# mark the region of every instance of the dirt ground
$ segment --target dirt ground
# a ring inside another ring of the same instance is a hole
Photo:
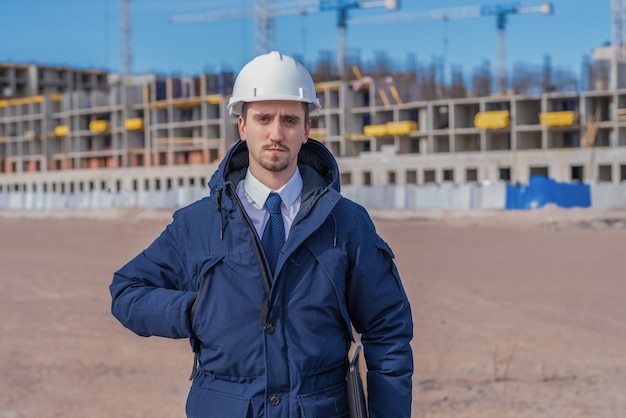
[[[415,364],[413,417],[464,418],[540,417],[561,418],[583,417],[626,418],[626,222],[624,213],[551,209],[530,212],[454,213],[374,213],[377,229],[395,251],[397,263],[413,308],[415,326],[414,353]],[[108,287],[113,272],[147,245],[169,221],[169,214],[141,212],[91,214],[0,214],[0,418],[80,418],[183,417],[192,357],[188,341],[137,337],[111,317]]]

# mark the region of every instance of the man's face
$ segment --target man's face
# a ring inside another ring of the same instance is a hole
[[[253,175],[270,188],[277,189],[288,181],[295,172],[297,165],[298,154],[302,145],[307,141],[310,130],[310,120],[305,120],[305,113],[303,103],[292,101],[261,101],[248,103],[244,107],[245,116],[240,116],[238,122],[240,138],[247,142],[250,159],[250,169]]]

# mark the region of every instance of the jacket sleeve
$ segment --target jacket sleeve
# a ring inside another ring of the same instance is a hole
[[[356,331],[360,333],[368,370],[367,379],[369,418],[411,417],[413,358],[410,344],[413,334],[413,325],[410,305],[393,259],[394,255],[390,248],[377,234],[369,216],[364,214],[354,245],[351,272],[347,284],[347,301],[352,323]]]
[[[150,246],[114,273],[112,282],[109,288],[112,299],[112,314],[127,328],[141,336],[160,336],[174,338],[185,338],[190,336],[190,326],[187,312],[195,299],[196,293],[188,290],[189,286],[185,281],[188,276],[184,256],[180,253],[182,246],[176,230],[176,218]]]

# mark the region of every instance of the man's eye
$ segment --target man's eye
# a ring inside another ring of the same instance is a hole
[[[292,119],[285,119],[285,124],[288,126],[294,126],[297,122],[296,120]]]

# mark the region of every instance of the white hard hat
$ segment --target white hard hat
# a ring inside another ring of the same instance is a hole
[[[289,56],[281,54],[276,51],[258,56],[244,66],[235,80],[232,96],[229,101],[227,108],[230,115],[241,115],[243,104],[249,102],[272,100],[282,100],[303,102],[309,104],[309,112],[316,113],[321,107],[315,92],[315,87],[311,76],[304,66]]]

